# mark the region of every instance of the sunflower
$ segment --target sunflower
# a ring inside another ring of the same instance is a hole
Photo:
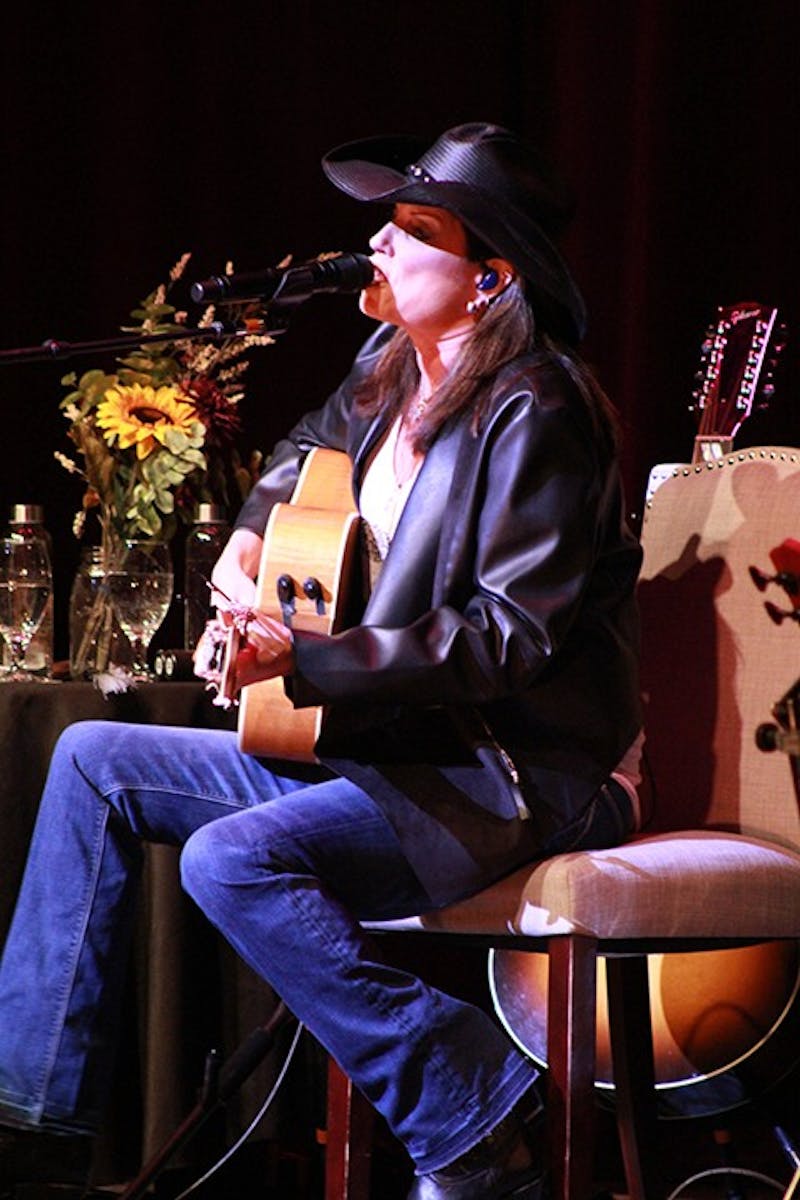
[[[105,391],[103,400],[96,408],[96,423],[102,429],[105,441],[112,447],[116,441],[121,451],[135,445],[138,460],[144,459],[160,445],[164,445],[175,432],[192,438],[196,430],[198,419],[197,409],[178,388],[172,385],[159,387],[156,391],[152,386],[135,383],[129,385],[117,384]]]

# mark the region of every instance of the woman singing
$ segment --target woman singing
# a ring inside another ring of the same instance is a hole
[[[584,328],[584,303],[554,242],[566,218],[562,193],[532,151],[506,129],[477,122],[446,131],[431,147],[409,138],[378,138],[338,148],[322,162],[330,181],[353,198],[385,209],[370,243],[375,280],[361,294],[361,310],[379,323],[341,387],[279,442],[214,571],[221,621],[231,621],[228,602],[251,606],[266,522],[273,504],[289,499],[307,453],[322,445],[348,454],[369,563],[370,594],[359,621],[333,636],[303,633],[262,615],[247,624],[248,649],[234,664],[236,687],[280,675],[294,706],[325,705],[328,716],[316,749],[319,765],[298,767],[241,753],[233,733],[89,723],[69,727],[56,748],[0,978],[0,1121],[29,1128],[92,1133],[100,1123],[142,839],[181,844],[184,888],[252,968],[270,984],[378,1109],[412,1158],[416,1174],[408,1200],[530,1200],[541,1195],[544,1170],[529,1130],[540,1109],[535,1069],[490,1016],[386,962],[361,922],[425,912],[477,892],[523,864],[567,850],[614,845],[636,829],[639,722],[634,588],[641,553],[625,525],[611,406],[576,350]]]

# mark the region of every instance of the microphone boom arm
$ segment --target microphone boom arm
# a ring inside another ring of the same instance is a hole
[[[369,285],[375,275],[370,258],[362,254],[336,252],[299,265],[229,276],[216,276],[191,284],[190,295],[195,303],[219,303],[246,309],[239,322],[214,321],[196,328],[175,327],[164,333],[132,333],[117,337],[76,343],[48,339],[38,346],[0,351],[0,365],[58,359],[86,353],[125,350],[148,344],[193,340],[216,340],[257,335],[273,337],[285,332],[291,314],[298,304],[318,293],[355,292]]]
[[[93,352],[110,352],[137,348],[143,345],[190,340],[212,341],[258,335],[263,336],[277,336],[286,330],[287,314],[279,311],[268,329],[264,319],[247,318],[243,323],[215,321],[204,327],[179,327],[169,333],[139,334],[130,334],[90,341],[72,342],[47,339],[41,345],[0,351],[0,365],[41,361],[55,360]]]

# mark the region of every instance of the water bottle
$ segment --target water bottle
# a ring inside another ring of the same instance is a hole
[[[45,679],[51,676],[53,664],[53,594],[51,590],[41,622],[28,647],[23,663],[25,669],[34,675]],[[46,545],[52,569],[52,539],[45,527],[43,507],[37,504],[16,504],[11,507],[8,530],[8,536],[21,538],[34,537],[42,539]],[[6,650],[4,645],[4,658]]]
[[[196,522],[187,536],[185,550],[184,599],[184,648],[188,650],[194,649],[212,613],[211,592],[208,585],[213,567],[229,537],[230,531],[222,508],[212,504],[201,503],[198,507]]]

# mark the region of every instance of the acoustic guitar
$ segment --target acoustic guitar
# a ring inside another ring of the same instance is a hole
[[[742,948],[682,954],[649,954],[648,963],[656,1076],[661,1116],[672,1117],[711,1115],[738,1106],[782,1077],[797,1060],[800,1041],[800,945],[782,941]],[[784,337],[774,309],[752,301],[719,308],[703,342],[693,407],[700,413],[692,463],[710,462],[731,453],[734,437],[755,406],[771,396],[771,375]],[[512,1038],[536,1061],[546,1066],[548,961],[545,954],[494,949],[489,960],[490,986],[496,1011]],[[597,987],[597,1085],[600,1095],[614,1094],[603,959],[599,959]],[[786,543],[771,554],[779,583],[791,577]],[[655,468],[648,486],[649,495],[682,464],[668,464]],[[773,580],[753,577],[759,586]]]
[[[218,686],[222,701],[234,701],[231,683],[233,665],[246,644],[247,625],[259,612],[285,623],[289,628],[323,634],[337,633],[345,623],[361,572],[358,550],[359,516],[352,496],[350,460],[345,453],[317,447],[307,455],[290,502],[274,505],[266,528],[257,582],[254,612],[242,614],[227,633]],[[282,677],[245,685],[239,697],[238,732],[239,747],[246,753],[302,762],[315,762],[314,748],[326,713],[323,707],[295,708],[286,693]]]

